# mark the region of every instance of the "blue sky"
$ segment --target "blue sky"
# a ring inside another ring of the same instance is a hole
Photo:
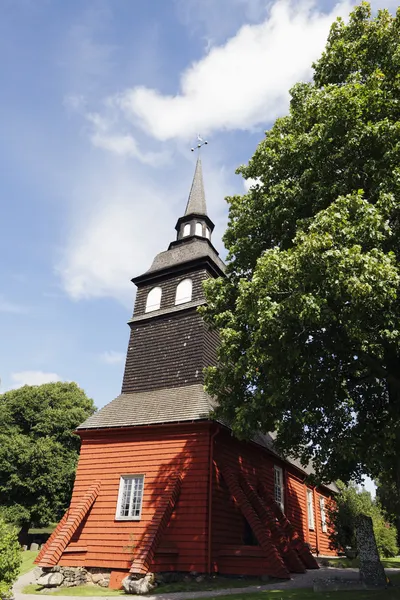
[[[184,209],[196,160],[190,150],[199,131],[210,140],[202,158],[209,212],[216,224],[214,243],[224,255],[220,240],[227,219],[225,196],[246,191],[243,181],[235,174],[235,168],[248,159],[274,119],[288,110],[288,90],[294,82],[310,78],[310,65],[324,46],[330,24],[337,15],[347,15],[352,5],[348,1],[319,3],[252,0],[5,0],[0,0],[1,109],[0,114],[1,213],[0,362],[1,390],[59,379],[77,381],[100,407],[119,394],[129,331],[126,322],[131,315],[135,290],[129,279],[147,269],[156,253],[165,249],[174,236],[174,224]]]

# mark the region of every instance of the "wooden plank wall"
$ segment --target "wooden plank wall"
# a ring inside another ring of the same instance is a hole
[[[161,544],[167,550],[164,554],[156,555],[151,568],[154,572],[171,569],[202,572],[206,571],[207,557],[208,470],[209,464],[209,427],[201,424],[182,425],[173,427],[167,426],[102,433],[84,433],[71,506],[75,505],[84,494],[92,482],[100,479],[102,483],[99,495],[87,518],[75,535],[72,541],[73,546],[87,548],[85,553],[65,553],[58,564],[64,565],[111,568],[129,570],[132,560],[132,551],[128,546],[139,544],[146,530],[150,526],[171,475],[178,470],[182,475],[182,486],[180,496]],[[145,475],[142,515],[140,521],[115,521],[120,475],[141,474]],[[173,549],[180,551],[174,554]]]
[[[218,468],[218,461],[223,460],[232,469],[244,473],[251,484],[257,486],[257,480],[262,480],[271,494],[274,495],[274,464],[283,469],[285,489],[285,513],[297,531],[301,539],[309,543],[315,550],[317,541],[316,531],[309,531],[308,526],[306,491],[307,487],[304,481],[304,475],[300,472],[262,448],[254,445],[236,440],[228,432],[222,431],[216,438],[214,457],[216,465],[213,476],[213,495],[212,514],[213,518],[212,545],[213,568],[217,571],[219,558],[221,548],[227,544],[243,544],[245,527],[244,519],[239,509],[233,501]],[[320,514],[319,498],[322,494],[326,499],[326,513],[328,508],[329,496],[328,490],[318,488],[314,505],[314,517],[315,527],[318,527],[318,546],[319,554],[326,555],[335,555],[334,551],[330,550],[328,533],[323,533]],[[226,556],[222,564],[232,572],[237,568],[238,560],[233,556],[229,565]],[[259,567],[263,566],[260,558],[258,567],[254,564],[258,561],[253,558],[253,566],[251,574],[255,574]]]

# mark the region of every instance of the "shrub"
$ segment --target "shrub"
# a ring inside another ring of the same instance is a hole
[[[18,576],[22,559],[21,550],[18,542],[17,533],[14,527],[8,525],[0,516],[0,598],[8,598],[10,595],[11,588]]]
[[[380,556],[387,558],[392,557],[397,555],[398,551],[396,540],[397,533],[394,527],[387,523],[382,508],[378,502],[372,500],[370,493],[365,490],[359,491],[356,486],[352,484],[346,486],[338,481],[340,492],[336,499],[336,505],[330,510],[330,518],[333,531],[330,535],[332,548],[338,551],[347,553],[357,551],[356,539],[354,521],[355,517],[359,514],[365,514],[372,518],[375,537]]]

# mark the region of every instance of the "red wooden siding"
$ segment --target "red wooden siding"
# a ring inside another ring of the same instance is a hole
[[[165,499],[171,477],[177,472],[182,476],[181,494],[161,541],[159,554],[156,549],[150,570],[206,571],[209,441],[209,427],[201,424],[170,426],[102,432],[84,432],[80,456],[71,505],[71,509],[81,500],[90,484],[101,479],[101,490],[84,524],[73,538],[73,547],[87,549],[84,553],[65,552],[59,561],[59,565],[97,567],[127,570],[131,568],[134,549],[139,548],[147,538],[158,509]],[[145,474],[141,521],[117,521],[115,517],[121,475]]]
[[[118,572],[196,571],[205,573],[208,569],[209,547],[208,532],[211,524],[211,570],[222,574],[290,576],[288,572],[301,572],[302,565],[313,569],[317,565],[302,541],[308,542],[316,550],[317,534],[319,554],[330,554],[328,534],[322,532],[319,498],[323,493],[328,510],[329,495],[325,489],[317,490],[314,504],[316,532],[309,532],[308,526],[305,484],[301,473],[259,446],[237,440],[223,427],[214,438],[212,481],[211,523],[209,523],[209,478],[211,433],[218,429],[215,423],[190,423],[125,429],[85,431],[82,435],[82,446],[70,509],[39,557],[41,562],[46,555],[49,563],[70,566],[102,567],[114,570],[113,581],[121,581]],[[141,520],[115,520],[121,475],[145,475]],[[285,486],[284,495],[285,517],[274,501],[274,464],[283,469]],[[68,529],[68,541],[60,546],[57,539],[71,516],[84,504],[85,510],[79,510],[79,518],[74,519],[74,527]],[[87,493],[96,482],[102,482],[97,496],[90,507],[87,502]]]

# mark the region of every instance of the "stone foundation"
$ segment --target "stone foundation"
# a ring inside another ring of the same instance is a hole
[[[73,587],[86,584],[97,585],[101,587],[108,587],[110,579],[111,570],[95,568],[71,567],[57,566],[50,568],[43,568],[39,574],[36,583],[41,586],[48,588],[55,587]]]

